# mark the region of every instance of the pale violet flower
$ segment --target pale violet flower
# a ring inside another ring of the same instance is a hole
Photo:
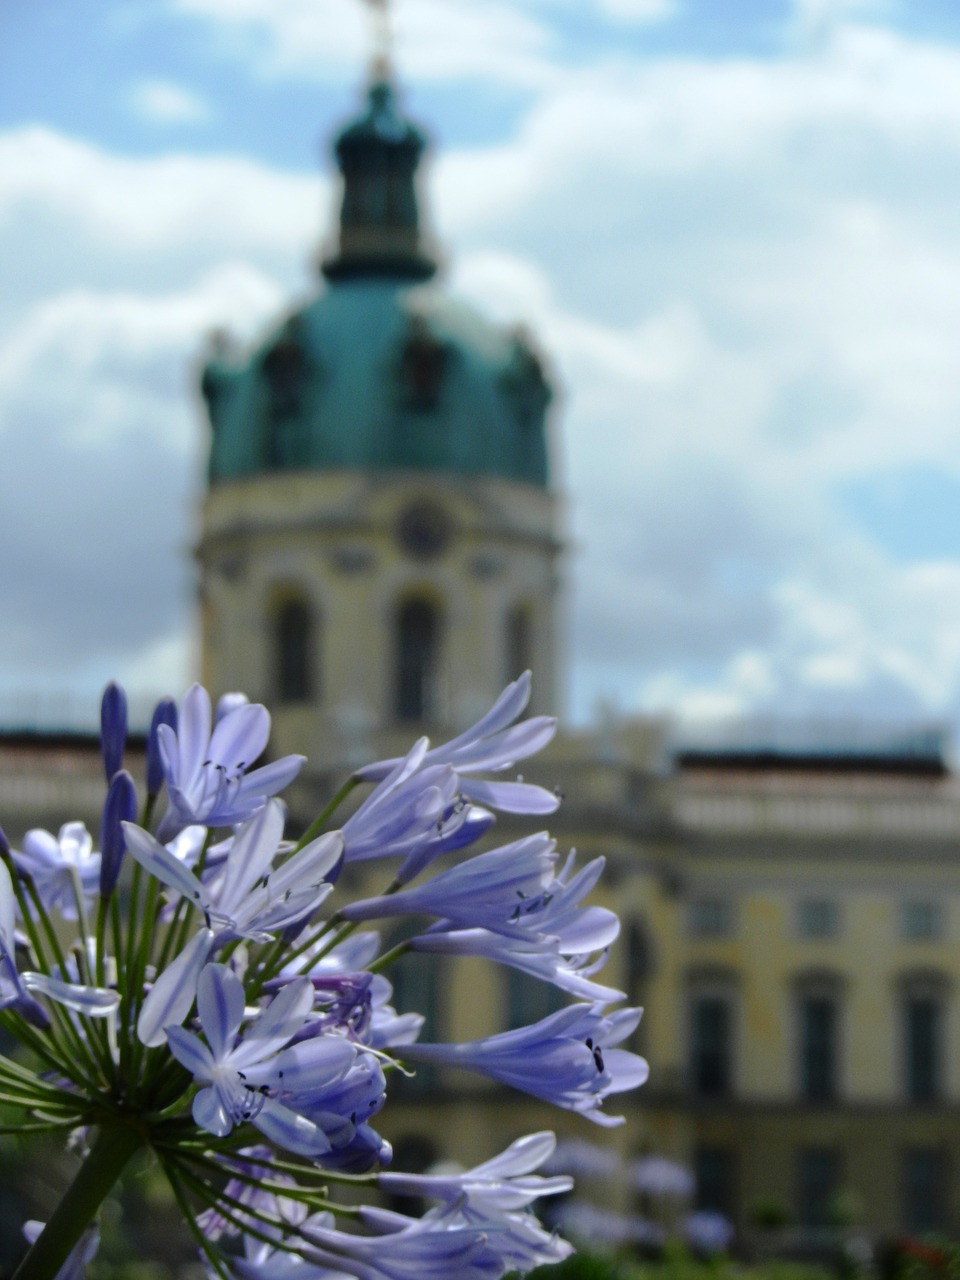
[[[658,1250],[666,1243],[666,1232],[662,1226],[638,1215],[624,1215],[609,1209],[602,1208],[587,1201],[573,1200],[562,1205],[555,1215],[557,1224],[581,1242],[605,1249],[619,1248],[628,1245],[636,1245]]]
[[[465,800],[461,791],[461,780],[452,766],[441,764],[422,766],[428,752],[428,740],[422,737],[403,760],[398,761],[344,824],[345,858],[348,862],[402,855],[404,861],[396,876],[397,883],[406,883],[426,867],[437,855],[463,848],[479,839],[494,822],[494,814]]]
[[[163,840],[194,822],[214,827],[234,825],[250,818],[272,797],[292,781],[304,763],[304,756],[292,755],[252,770],[267,744],[270,724],[269,712],[261,704],[235,703],[213,724],[209,693],[196,683],[185,693],[179,708],[176,731],[166,722],[156,726],[157,747],[167,788],[169,805],[158,833]]]
[[[196,1005],[206,1042],[180,1027],[167,1028],[166,1036],[173,1056],[205,1086],[193,1097],[192,1112],[197,1125],[218,1137],[228,1134],[237,1124],[252,1122],[265,1136],[287,1150],[304,1155],[318,1155],[331,1149],[331,1141],[321,1126],[281,1103],[274,1095],[282,1089],[303,1083],[318,1097],[350,1069],[356,1052],[342,1036],[318,1036],[297,1048],[283,1052],[293,1037],[302,1029],[313,1002],[313,991],[307,978],[293,979],[252,1022],[243,1036],[238,1036],[244,1016],[244,988],[239,978],[223,965],[208,963],[199,976]]]
[[[453,1204],[460,1203],[488,1213],[511,1212],[527,1207],[538,1197],[565,1193],[573,1187],[570,1176],[544,1177],[534,1172],[548,1161],[557,1144],[553,1132],[545,1131],[520,1138],[498,1155],[466,1172],[446,1175],[422,1175],[388,1172],[380,1174],[377,1180],[380,1188],[390,1194],[434,1198]]]
[[[43,829],[31,829],[24,835],[21,852],[13,851],[13,857],[18,869],[31,877],[47,910],[57,910],[64,919],[77,919],[76,899],[78,890],[85,901],[97,895],[100,889],[101,855],[93,850],[92,839],[83,822],[70,822],[61,827],[57,836]]]
[[[514,724],[528,704],[531,688],[531,672],[527,672],[504,690],[493,706],[475,725],[447,743],[424,752],[421,766],[448,765],[456,771],[462,795],[480,806],[523,814],[546,814],[556,811],[560,801],[552,791],[521,781],[503,782],[480,779],[475,774],[502,771],[542,749],[555,735],[557,724],[555,717],[537,716]],[[355,776],[367,781],[378,781],[386,777],[402,762],[396,758],[361,768]]]
[[[381,1232],[374,1236],[360,1236],[343,1232],[326,1225],[327,1219],[308,1219],[300,1228],[301,1235],[308,1243],[304,1253],[307,1260],[362,1280],[477,1280],[495,1280],[503,1274],[503,1259],[488,1245],[486,1233],[476,1228],[465,1227],[455,1213],[450,1211],[415,1219],[362,1207],[359,1212],[361,1223]]]
[[[607,1095],[639,1087],[648,1077],[648,1065],[641,1056],[613,1047],[629,1036],[638,1024],[642,1011],[628,1008],[604,1015],[602,1006],[577,1004],[561,1010],[532,1025],[474,1041],[455,1044],[412,1044],[403,1049],[403,1059],[477,1072],[605,1126],[623,1124],[623,1117],[610,1117],[600,1110]]]
[[[639,1158],[634,1164],[632,1170],[633,1185],[637,1190],[655,1197],[689,1199],[693,1195],[695,1188],[695,1180],[692,1172],[684,1166],[663,1156],[657,1155],[650,1155]]]
[[[130,823],[123,824],[130,853],[148,872],[203,912],[209,924],[217,925],[219,942],[236,937],[260,939],[306,919],[322,902],[334,886],[327,878],[333,873],[342,855],[343,844],[340,832],[328,832],[287,857],[275,869],[270,869],[281,847],[284,818],[283,806],[277,800],[269,800],[237,831],[226,857],[209,882],[195,875],[176,852],[162,844],[148,832]]]
[[[4,862],[0,861],[0,1009],[11,1008],[38,1027],[45,1028],[49,1022],[47,1015],[32,993],[37,992],[75,1012],[95,1017],[105,1017],[114,1013],[119,1003],[119,995],[114,991],[66,981],[61,976],[30,971],[18,972],[15,951],[15,901],[10,874]]]
[[[685,1218],[682,1227],[683,1236],[689,1248],[699,1255],[711,1255],[726,1252],[732,1245],[735,1235],[733,1224],[721,1213],[716,1211],[700,1210],[692,1213]]]
[[[440,917],[455,924],[479,926],[514,937],[526,937],[532,929],[538,931],[537,918],[542,911],[556,858],[556,844],[547,834],[541,833],[470,858],[415,887],[350,904],[341,910],[345,919],[359,921],[397,915],[427,914]]]
[[[423,953],[482,958],[509,967],[554,986],[578,1000],[596,1003],[611,1003],[624,998],[624,992],[592,980],[591,975],[604,964],[605,956],[565,954],[563,939],[548,937],[530,940],[513,938],[481,928],[469,929],[429,931],[409,940],[409,949]]]

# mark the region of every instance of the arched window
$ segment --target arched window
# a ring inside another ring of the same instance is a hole
[[[279,702],[287,704],[315,700],[319,695],[319,683],[316,676],[314,656],[315,632],[314,620],[309,606],[303,599],[293,598],[282,602],[275,614],[275,650],[277,693]]]
[[[518,604],[508,609],[505,625],[505,673],[506,683],[512,682],[533,666],[532,656],[532,629],[530,611],[526,605]]]
[[[403,602],[397,613],[395,670],[396,674],[395,697],[395,713],[398,720],[405,721],[429,720],[436,718],[440,627],[439,610],[429,601],[419,597]]]

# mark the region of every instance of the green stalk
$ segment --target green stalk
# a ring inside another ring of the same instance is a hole
[[[295,848],[294,852],[298,851],[322,834],[329,819],[342,803],[362,781],[352,774],[320,814],[314,820],[300,838]]]
[[[87,1158],[42,1232],[15,1272],[12,1280],[54,1280],[73,1248],[80,1240],[128,1162],[144,1143],[144,1137],[131,1126],[120,1124],[100,1128]]]

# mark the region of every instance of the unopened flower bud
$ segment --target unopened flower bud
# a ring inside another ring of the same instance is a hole
[[[104,763],[105,776],[108,783],[123,765],[123,756],[127,734],[127,701],[125,693],[121,686],[112,680],[105,688],[101,703],[101,751]]]
[[[125,770],[119,770],[111,780],[102,814],[101,840],[100,896],[107,899],[113,892],[119,875],[126,846],[122,822],[135,820],[137,805],[136,791],[131,775]]]
[[[158,744],[158,729],[161,724],[166,724],[176,733],[178,720],[176,703],[170,698],[163,698],[156,705],[147,739],[146,750],[146,779],[148,796],[157,796],[163,784],[164,774]]]

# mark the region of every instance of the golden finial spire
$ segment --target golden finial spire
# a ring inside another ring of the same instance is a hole
[[[371,73],[373,81],[389,79],[391,70],[392,36],[389,8],[389,0],[365,0],[373,16]]]

